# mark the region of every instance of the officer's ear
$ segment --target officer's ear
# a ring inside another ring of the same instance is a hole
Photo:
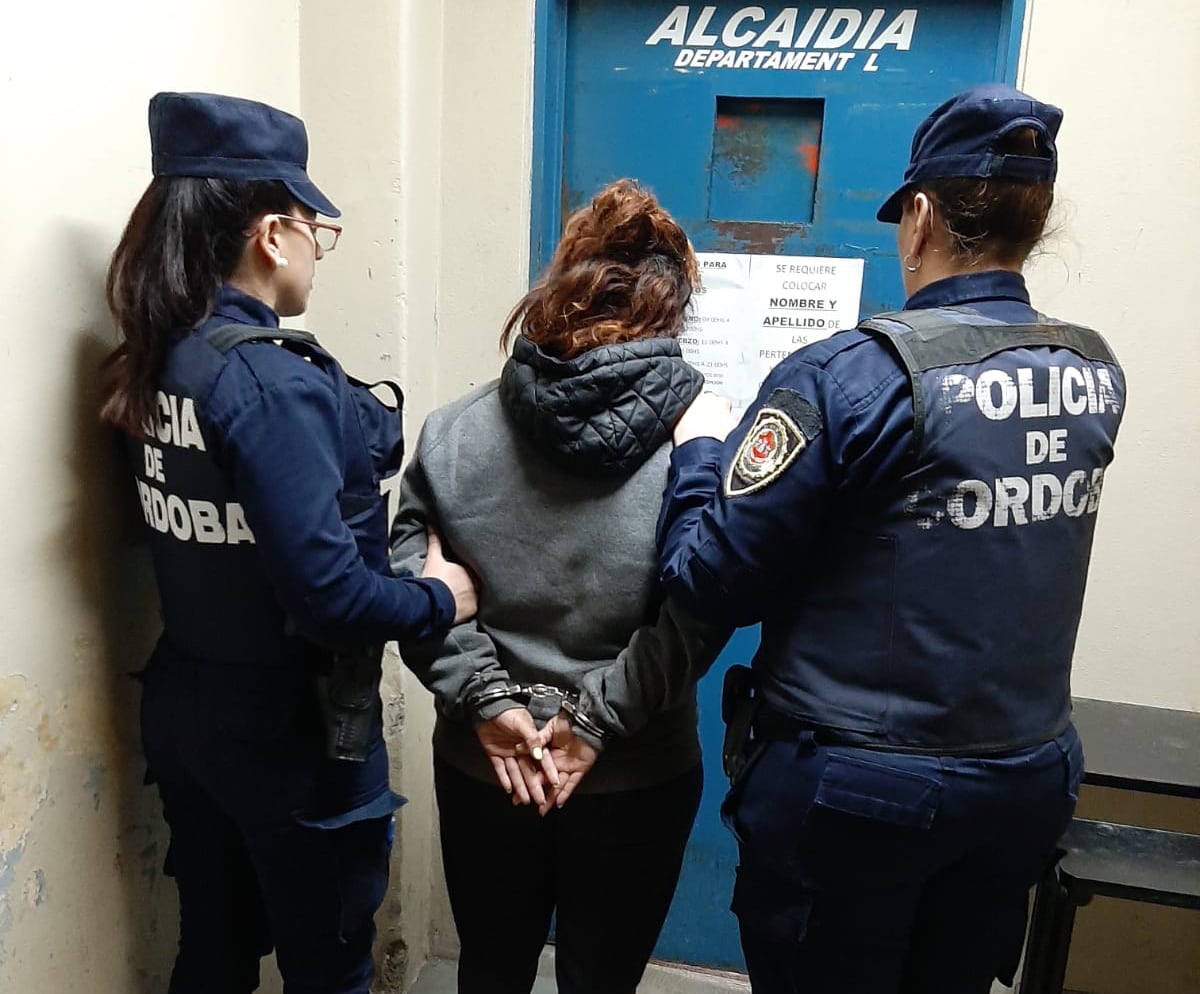
[[[250,231],[247,247],[247,252],[253,255],[258,261],[271,270],[287,265],[283,241],[284,226],[278,214],[270,213],[262,216]]]
[[[909,234],[910,244],[904,248],[914,259],[921,258],[931,244],[936,211],[933,199],[926,193],[920,191],[914,194],[912,201],[912,224]]]

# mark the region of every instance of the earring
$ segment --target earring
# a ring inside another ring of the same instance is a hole
[[[276,266],[279,268],[284,268],[289,265],[288,258],[280,256],[276,260]]]
[[[912,259],[911,253],[904,256],[902,262],[903,268],[910,273],[914,273],[921,269],[923,261],[922,257],[917,256],[915,265],[910,264],[910,259]]]

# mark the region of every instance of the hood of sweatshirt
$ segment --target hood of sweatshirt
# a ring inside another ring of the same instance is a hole
[[[595,348],[568,360],[554,359],[524,337],[518,337],[500,378],[500,403],[529,442],[566,470],[588,476],[627,476],[670,438],[675,422],[700,392],[704,381],[703,375],[685,361],[676,339],[655,338]]]

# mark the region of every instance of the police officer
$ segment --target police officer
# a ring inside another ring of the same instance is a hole
[[[1056,842],[1071,816],[1082,769],[1080,744],[1070,719],[1069,677],[1100,493],[1124,407],[1125,377],[1100,335],[1044,316],[1031,306],[1020,268],[1042,235],[1053,194],[1060,110],[1002,85],[985,85],[946,100],[918,127],[903,184],[878,211],[879,220],[897,224],[906,306],[796,352],[770,373],[750,409],[722,446],[728,417],[710,397],[697,402],[679,423],[659,533],[662,576],[671,595],[708,619],[762,625],[762,644],[753,662],[755,697],[748,761],[722,809],[741,850],[733,900],[754,991],[817,994],[986,994],[994,977],[1010,984],[1022,945],[1028,890],[1054,856]]]
[[[260,958],[274,947],[287,991],[366,994],[372,973],[373,916],[385,892],[393,812],[403,800],[389,790],[378,687],[380,652],[384,640],[440,635],[474,612],[474,590],[464,569],[443,559],[436,536],[422,577],[392,577],[386,561],[386,509],[378,483],[397,469],[403,450],[399,404],[386,405],[346,373],[312,335],[279,328],[279,320],[305,311],[317,261],[336,244],[338,210],[306,175],[307,137],[302,120],[258,102],[209,94],[159,93],[149,105],[154,178],[132,213],[108,270],[107,298],[123,340],[106,363],[103,417],[127,438],[160,591],[164,630],[144,674],[142,729],[150,779],[158,783],[171,836],[167,863],[180,895],[181,938],[170,986],[171,994],[242,994],[258,987]]]

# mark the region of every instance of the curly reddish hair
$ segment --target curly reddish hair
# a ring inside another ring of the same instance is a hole
[[[570,216],[548,269],[515,306],[505,324],[500,341],[504,349],[518,332],[550,355],[566,360],[599,346],[657,337],[676,337],[683,328],[684,317],[698,274],[694,252],[685,232],[650,192],[631,179],[620,179],[603,188],[590,203]]]

